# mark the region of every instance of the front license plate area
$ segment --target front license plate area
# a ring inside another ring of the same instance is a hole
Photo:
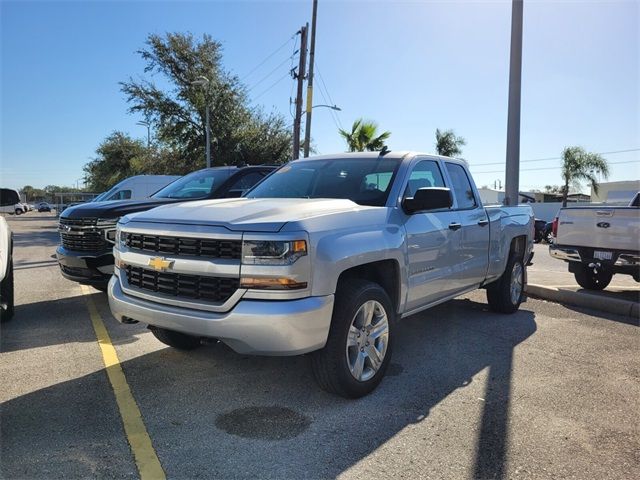
[[[612,252],[610,251],[601,251],[595,250],[594,253],[594,257],[595,259],[606,260],[611,260],[612,258]]]

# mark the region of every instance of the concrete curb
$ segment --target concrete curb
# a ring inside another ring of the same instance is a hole
[[[640,318],[640,303],[631,301],[604,297],[596,293],[592,293],[583,291],[577,292],[570,290],[553,287],[549,287],[533,284],[527,284],[525,291],[530,296],[560,303],[564,303],[572,305],[624,316],[636,319]]]

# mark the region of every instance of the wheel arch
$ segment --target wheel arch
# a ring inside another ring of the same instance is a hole
[[[394,309],[397,314],[400,310],[401,298],[401,289],[400,266],[397,260],[393,259],[387,259],[363,264],[349,268],[340,273],[337,283],[337,289],[339,289],[341,284],[355,278],[371,281],[381,286],[385,291],[391,300]]]

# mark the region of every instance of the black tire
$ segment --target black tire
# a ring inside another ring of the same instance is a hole
[[[495,312],[509,314],[516,312],[518,310],[523,298],[524,292],[525,267],[521,257],[512,254],[508,261],[504,272],[498,280],[488,285],[486,289],[487,293],[487,299],[490,309]],[[521,285],[520,292],[517,298],[512,298],[512,275],[515,269],[519,269],[521,277]]]
[[[15,215],[21,215],[23,212],[23,210],[19,209],[15,209]]]
[[[357,279],[342,280],[338,286],[334,306],[332,320],[326,344],[324,348],[313,353],[311,358],[314,375],[321,388],[329,392],[348,398],[358,398],[368,394],[376,388],[384,376],[387,367],[390,361],[394,336],[393,332],[395,316],[395,312],[391,301],[384,289],[375,283]],[[348,364],[347,351],[347,339],[351,325],[355,318],[356,314],[365,303],[372,300],[376,302],[385,310],[388,327],[385,355],[378,369],[371,378],[364,381],[359,380],[352,374]]]
[[[161,342],[171,347],[181,350],[192,350],[200,346],[201,344],[200,338],[179,332],[165,329],[158,327],[149,326],[149,328],[155,337]]]
[[[600,270],[596,274],[593,268],[590,268],[586,265],[582,264],[575,269],[574,274],[576,281],[582,288],[590,290],[602,290],[608,286],[612,279],[613,273],[602,270]]]
[[[2,304],[6,304],[7,308],[5,309],[0,308],[0,321],[5,322],[11,319],[14,315],[14,281],[13,260],[10,256],[8,267],[8,270],[5,277],[0,285],[0,300]]]
[[[107,292],[108,288],[108,284],[92,284],[92,287],[102,292]]]

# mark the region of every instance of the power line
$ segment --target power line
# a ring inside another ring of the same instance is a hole
[[[272,70],[260,80],[247,90],[247,92],[253,91],[252,90],[263,82],[279,69],[286,63],[290,61],[297,52],[294,52],[292,56],[287,58],[279,64]]]
[[[550,170],[554,170],[561,169],[563,166],[555,166],[551,167],[542,167],[534,168],[522,169],[519,171],[535,171]],[[474,172],[474,174],[485,174],[500,173],[504,173],[505,171],[504,169],[502,170],[486,171]],[[608,162],[609,165],[626,164],[633,163],[637,163],[637,160],[629,160],[631,161]],[[476,166],[470,165],[470,168],[472,169]]]
[[[270,54],[261,62],[255,67],[245,75],[242,77],[242,81],[246,80],[248,77],[263,65],[270,59],[280,51],[287,45],[291,42],[291,40],[297,37],[297,33],[293,35],[285,42],[274,51]]]
[[[619,150],[613,151],[603,152],[599,152],[596,154],[605,155],[611,154],[626,153],[631,152],[640,151],[640,148],[635,148],[633,149]],[[549,157],[545,158],[531,159],[525,160],[521,160],[521,163],[532,162],[537,162],[555,160],[561,160],[563,157]],[[473,165],[476,166],[504,165],[504,162],[493,162],[491,163],[485,163]]]
[[[317,71],[320,80],[320,84],[325,90],[327,96],[326,98],[322,91],[322,87],[320,90],[321,94],[323,94],[323,97],[328,104],[332,105],[336,105],[333,100],[329,92],[323,77],[319,69],[317,62],[316,61],[315,67]],[[330,109],[332,117],[334,118],[334,122],[338,128],[342,129],[343,127],[338,114],[332,109]],[[327,97],[329,101],[327,102]]]
[[[265,90],[255,97],[253,99],[254,102],[274,87],[284,79],[290,75],[290,72],[286,72],[283,76],[278,79]]]

